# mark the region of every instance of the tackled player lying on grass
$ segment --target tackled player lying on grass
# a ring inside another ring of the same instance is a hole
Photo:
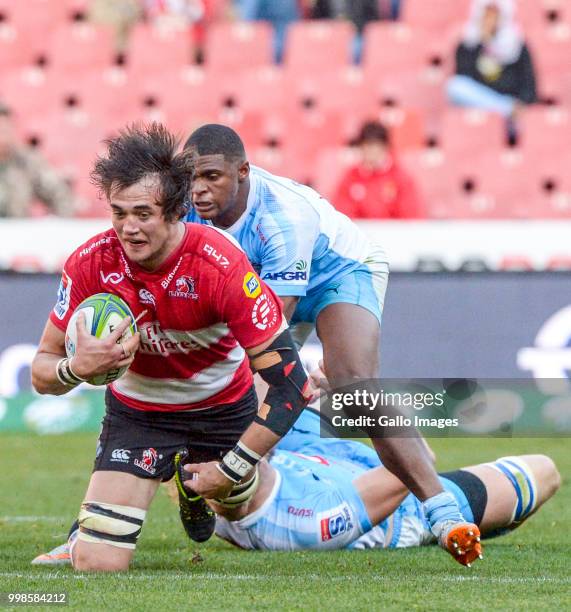
[[[359,442],[319,436],[324,424],[318,413],[306,409],[294,427],[278,445],[268,460],[259,464],[257,490],[250,499],[236,505],[210,503],[217,513],[216,534],[241,548],[271,550],[393,548],[427,545],[435,542],[418,499],[408,492],[400,481],[381,465],[376,453],[369,447]],[[524,455],[516,457],[504,457],[495,461],[438,474],[444,489],[453,494],[467,520],[477,524],[484,538],[507,533],[518,526],[555,494],[560,484],[560,476],[552,460],[545,455]],[[468,566],[481,555],[479,536],[440,542],[460,563]]]
[[[316,412],[306,408],[291,431],[283,438],[269,458],[260,462],[254,478],[223,503],[209,502],[217,513],[216,534],[240,548],[283,551],[413,547],[435,543],[420,503],[395,476],[382,467],[375,451],[362,443],[334,438],[320,437],[320,428],[328,427]],[[560,484],[560,476],[552,460],[543,454],[503,458],[439,475],[443,487],[454,495],[465,517],[478,525],[484,538],[507,533],[520,525],[556,492]],[[444,547],[462,564],[468,566],[482,554],[478,536],[450,542]],[[36,559],[36,563],[52,564],[69,562],[68,546],[64,545]],[[177,477],[180,486],[180,471]]]

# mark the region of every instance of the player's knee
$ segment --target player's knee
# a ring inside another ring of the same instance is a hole
[[[139,508],[101,502],[84,501],[78,518],[79,528],[76,542],[72,545],[71,552],[72,562],[75,569],[82,571],[120,571],[127,570],[147,512]]]
[[[554,462],[548,455],[534,455],[526,459],[529,465],[530,463],[537,481],[539,484],[539,489],[540,503],[542,503],[550,498],[557,492],[561,485],[561,475]]]
[[[342,360],[337,360],[326,365],[326,370],[328,381],[332,388],[336,388],[348,385],[359,380],[375,378],[377,374],[377,368],[372,364],[356,361],[347,363]]]

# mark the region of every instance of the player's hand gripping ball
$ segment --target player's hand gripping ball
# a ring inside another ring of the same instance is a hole
[[[70,319],[66,330],[65,345],[67,355],[70,359],[75,353],[77,342],[77,318],[80,312],[84,312],[87,332],[98,338],[103,339],[110,335],[123,319],[131,317],[131,323],[117,342],[123,341],[134,335],[137,331],[135,319],[127,303],[119,297],[108,293],[98,293],[87,298],[79,304]],[[87,381],[93,385],[107,385],[120,377],[127,371],[128,367],[123,367],[95,376]]]

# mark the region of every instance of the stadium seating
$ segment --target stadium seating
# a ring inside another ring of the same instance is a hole
[[[535,106],[524,109],[518,116],[518,121],[521,145],[531,154],[535,155],[542,160],[552,160],[560,157],[561,153],[570,149],[571,141],[571,112],[568,108]]]
[[[265,22],[219,22],[211,25],[206,34],[205,49],[205,64],[210,71],[215,72],[222,78],[237,72],[271,64],[273,55],[272,30],[269,24]]]
[[[555,23],[546,27],[542,24],[537,25],[526,30],[526,36],[532,55],[535,67],[539,75],[540,83],[542,75],[547,77],[567,75],[571,74],[571,66],[569,60],[571,56],[571,21]]]
[[[366,120],[379,119],[390,128],[392,141],[424,192],[431,218],[561,217],[569,215],[569,173],[564,163],[571,139],[571,3],[567,0],[518,0],[518,13],[534,58],[541,97],[556,105],[525,107],[518,114],[519,148],[505,149],[505,128],[500,116],[448,106],[444,83],[453,70],[454,48],[469,10],[470,0],[405,0],[401,22],[371,22],[365,28],[362,66],[351,64],[354,27],[345,21],[299,21],[289,28],[283,66],[273,65],[273,31],[268,23],[215,21],[206,28],[204,66],[192,64],[190,30],[162,30],[144,22],[132,30],[123,66],[117,66],[113,31],[87,23],[82,17],[89,0],[0,0],[0,98],[14,108],[18,132],[24,140],[36,143],[55,164],[60,164],[86,201],[94,196],[85,174],[102,137],[135,120],[160,120],[183,137],[203,122],[221,122],[232,126],[242,135],[252,159],[278,173],[313,183],[329,196],[340,173],[355,156],[355,150],[346,147]],[[428,136],[434,138],[439,146],[423,149]],[[102,212],[98,204],[90,212]]]
[[[313,184],[316,190],[327,199],[331,200],[335,193],[336,188],[346,170],[358,160],[358,153],[356,149],[352,147],[334,147],[323,149],[319,155],[316,166]]]
[[[496,113],[487,112],[477,109],[448,108],[443,115],[438,137],[439,144],[449,155],[463,159],[480,154],[484,151],[500,151],[505,145],[506,135],[505,122],[501,116]]]
[[[405,23],[431,29],[435,31],[441,31],[446,28],[452,23],[463,23],[468,17],[471,0],[404,0],[402,10],[402,18]]]
[[[558,21],[568,21],[571,16],[571,8],[566,0],[517,0],[516,18],[526,32],[529,28],[538,27],[545,27]]]
[[[325,71],[335,71],[346,67],[351,63],[352,43],[355,33],[355,29],[350,22],[335,20],[316,20],[312,21],[299,21],[293,24],[288,28],[284,64],[286,70],[301,78],[305,76],[315,76]]]
[[[80,22],[60,26],[56,28],[50,37],[50,41],[47,58],[49,66],[60,72],[66,72],[70,79],[82,74],[87,70],[91,71],[104,70],[112,66],[115,58],[114,36],[111,29],[95,26],[89,23]]]
[[[417,184],[422,198],[425,203],[428,218],[445,219],[454,218],[455,214],[452,205],[452,195],[455,178],[454,172],[450,169],[455,166],[453,160],[448,158],[441,149],[434,148],[422,149],[424,150],[411,151],[402,156],[401,161]]]
[[[537,218],[571,218],[571,175],[569,171],[571,167],[571,155],[568,148],[559,151],[559,155],[553,156],[548,160],[534,158],[531,190],[528,196],[529,216]]]
[[[130,34],[127,56],[127,64],[129,72],[136,78],[147,78],[159,75],[163,72],[182,67],[190,63],[191,59],[190,39],[188,32],[184,31],[154,27],[146,24],[138,24]]]
[[[275,66],[263,66],[241,73],[234,82],[236,86],[235,94],[238,106],[244,110],[262,112],[267,110],[278,111],[285,106],[288,99],[288,93],[283,71]]]

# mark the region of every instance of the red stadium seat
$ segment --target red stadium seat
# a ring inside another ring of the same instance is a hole
[[[490,113],[476,109],[448,108],[444,114],[438,137],[439,144],[446,152],[452,156],[463,158],[478,155],[483,151],[499,151],[505,147],[506,134],[505,122],[501,116],[495,113]]]
[[[539,158],[551,160],[559,158],[563,152],[569,151],[571,144],[571,113],[569,109],[560,107],[537,107],[524,108],[518,116],[519,133],[521,145],[531,154]]]
[[[402,12],[402,18],[405,23],[431,29],[435,31],[441,31],[453,24],[463,24],[468,18],[471,0],[404,0]]]
[[[0,72],[0,93],[1,99],[14,109],[17,122],[25,123],[36,117],[42,117],[51,112],[61,109],[64,103],[63,94],[50,81],[45,71],[35,68],[13,70],[9,72],[4,71]]]
[[[260,166],[266,170],[276,175],[294,179],[294,180],[303,181],[303,173],[301,168],[299,162],[292,153],[283,147],[272,147],[264,146],[249,151],[249,158],[252,163]]]
[[[284,62],[286,70],[302,76],[306,75],[315,76],[325,71],[341,69],[351,64],[352,43],[355,33],[355,29],[349,21],[329,20],[297,21],[288,28]]]
[[[221,75],[225,75],[272,64],[273,46],[273,34],[271,26],[265,22],[218,22],[211,25],[207,32],[205,46],[205,67],[209,70],[214,71]]]
[[[457,218],[503,218],[529,218],[531,206],[531,196],[533,181],[533,159],[529,158],[521,149],[506,149],[502,151],[486,151],[479,157],[475,157],[458,164],[454,172],[454,179],[452,199],[453,209]]]
[[[187,66],[191,60],[191,47],[189,35],[187,31],[159,28],[144,24],[139,24],[134,29],[129,38],[127,54],[127,61],[128,71],[136,78],[151,78],[165,71],[170,72],[181,67]]]
[[[540,85],[542,75],[557,77],[567,76],[571,74],[571,66],[569,60],[571,56],[571,20],[567,22],[558,22],[547,27],[540,25],[526,30],[526,38],[530,48],[535,68],[539,77]]]
[[[358,161],[358,151],[352,147],[336,147],[324,149],[320,152],[314,174],[314,187],[324,197],[331,201],[335,193],[337,187],[346,170]]]
[[[363,67],[367,73],[376,75],[379,79],[395,70],[409,71],[418,69],[426,59],[424,49],[414,40],[418,30],[402,23],[384,22],[371,22],[365,28],[363,38]]]
[[[240,74],[235,82],[236,87],[237,105],[245,111],[264,112],[268,110],[278,111],[286,106],[286,101],[291,93],[286,90],[286,81],[283,70],[275,66],[263,66]]]
[[[426,207],[426,213],[429,218],[440,219],[454,218],[457,213],[453,208],[453,192],[455,165],[445,154],[441,149],[433,148],[410,152],[402,156],[402,163],[417,184],[421,195]]]
[[[525,32],[530,28],[545,26],[546,27],[558,21],[569,21],[571,17],[571,7],[567,0],[517,0],[516,19],[522,26]]]
[[[286,104],[298,108],[316,108],[326,112],[331,111],[354,115],[361,115],[365,113],[373,113],[378,107],[371,92],[365,86],[362,69],[353,66],[347,68],[329,71],[322,71],[312,75],[308,74],[300,75],[294,72],[286,72],[284,78],[287,95]],[[350,107],[351,113],[346,112]]]
[[[0,69],[5,70],[12,70],[21,67],[30,66],[37,63],[38,59],[46,54],[46,45],[45,40],[39,32],[34,32],[29,26],[24,28],[11,23],[0,23]]]
[[[533,170],[533,179],[531,195],[529,205],[529,216],[536,218],[571,218],[571,175],[569,171],[571,167],[571,154],[567,148],[558,157],[548,160],[538,157],[534,159]]]
[[[365,31],[363,68],[366,87],[377,102],[410,106],[422,109],[430,125],[435,124],[440,114],[446,105],[445,90],[445,83],[453,67],[453,50],[457,36],[455,30],[439,32],[397,23],[374,23],[368,25]]]
[[[89,71],[103,70],[112,66],[115,58],[114,36],[112,31],[107,28],[97,27],[89,23],[82,22],[63,26],[56,29],[51,37],[48,55],[49,65],[60,72],[65,71],[71,78]]]

